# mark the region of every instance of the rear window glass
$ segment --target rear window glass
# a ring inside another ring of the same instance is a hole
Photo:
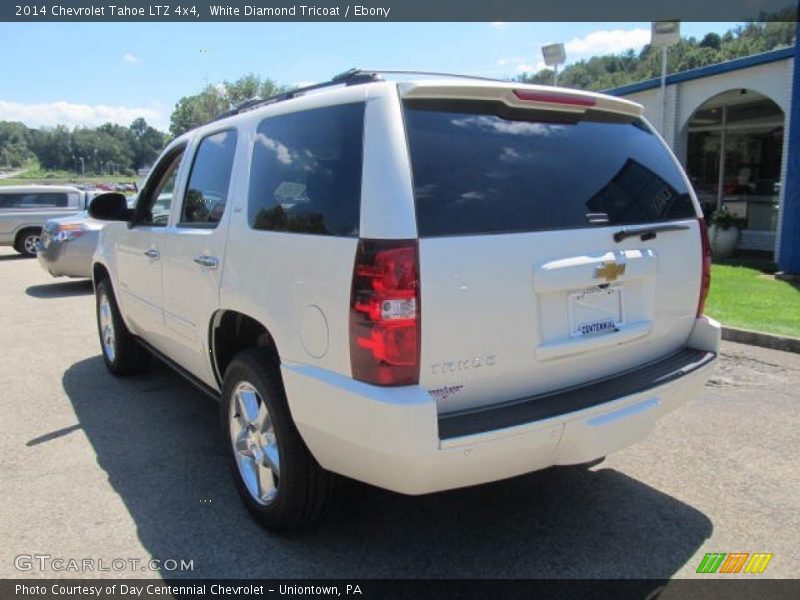
[[[554,122],[554,113],[505,110],[501,118],[488,103],[429,103],[418,101],[406,103],[405,118],[414,182],[418,229],[422,237],[554,230],[590,227],[588,214],[605,213],[609,225],[642,224],[695,217],[695,212],[685,181],[658,139],[639,121],[623,120],[598,114]]]
[[[10,193],[6,194],[0,194],[0,208],[40,208],[67,207],[68,203],[68,195],[65,193]]]
[[[357,236],[359,223],[362,162],[364,103],[354,103],[304,111],[267,118],[258,127],[252,159],[248,209],[251,226],[256,229],[336,236]]]

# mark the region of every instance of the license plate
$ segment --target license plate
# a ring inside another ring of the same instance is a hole
[[[593,337],[615,332],[623,322],[623,306],[622,289],[618,287],[599,288],[597,287],[570,293],[569,298],[570,337]]]

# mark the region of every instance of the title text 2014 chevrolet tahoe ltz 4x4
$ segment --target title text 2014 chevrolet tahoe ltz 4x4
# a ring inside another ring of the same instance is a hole
[[[103,229],[93,265],[100,339],[106,365],[117,376],[142,371],[153,352],[220,401],[227,453],[241,497],[253,515],[269,529],[284,530],[309,525],[324,513],[338,474],[407,494],[421,494],[489,482],[552,466],[587,463],[644,438],[658,419],[688,399],[703,385],[719,346],[720,326],[702,313],[709,282],[710,254],[697,200],[679,164],[633,103],[604,95],[511,83],[452,79],[388,81],[373,73],[353,72],[333,82],[249,105],[174,140],[155,165],[133,210],[112,194],[94,200],[92,215],[110,221]]]

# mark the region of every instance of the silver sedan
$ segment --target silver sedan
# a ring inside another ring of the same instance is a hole
[[[42,233],[37,246],[37,257],[42,268],[55,277],[63,276],[81,278],[92,278],[92,259],[104,221],[95,220],[89,216],[87,210],[71,216],[48,220],[42,229]],[[129,208],[135,207],[137,195],[126,198]],[[92,192],[90,202],[102,192]]]
[[[92,274],[92,259],[103,222],[93,219],[85,211],[73,216],[49,220],[44,225],[37,249],[37,255],[40,265],[53,276],[82,277],[90,278]]]

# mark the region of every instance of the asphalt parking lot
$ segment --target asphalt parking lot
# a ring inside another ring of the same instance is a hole
[[[342,499],[319,530],[289,537],[272,537],[252,522],[235,493],[221,451],[216,405],[161,365],[134,379],[114,379],[104,368],[95,331],[93,292],[89,282],[53,279],[33,260],[20,259],[9,249],[0,249],[1,422],[0,429],[0,578],[58,576],[60,572],[15,569],[15,557],[22,554],[83,559],[193,560],[194,570],[170,576],[223,577],[435,577],[631,577],[650,578],[691,577],[706,552],[768,552],[774,555],[763,577],[796,577],[800,570],[800,480],[796,453],[800,445],[800,355],[724,343],[715,375],[700,396],[660,423],[648,441],[610,457],[591,469],[555,469],[481,487],[415,498],[402,496],[354,483],[346,484]],[[153,576],[149,572],[121,570],[102,574],[120,577]]]

